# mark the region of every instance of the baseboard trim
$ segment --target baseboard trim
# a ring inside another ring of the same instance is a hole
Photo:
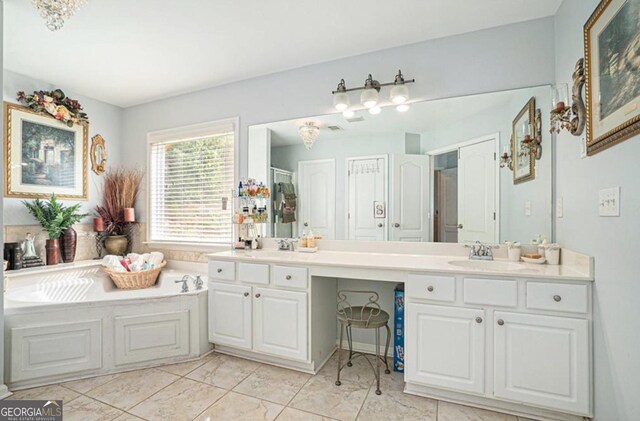
[[[5,384],[0,384],[0,399],[3,399],[11,395],[12,395],[12,393]]]

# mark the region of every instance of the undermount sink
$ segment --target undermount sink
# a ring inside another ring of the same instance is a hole
[[[456,260],[448,262],[451,265],[468,269],[492,271],[532,271],[536,272],[537,269],[530,267],[523,266],[523,264],[515,262],[501,261],[465,260]]]

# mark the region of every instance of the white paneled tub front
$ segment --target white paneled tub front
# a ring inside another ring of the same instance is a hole
[[[92,376],[191,360],[199,357],[211,349],[207,339],[207,316],[206,265],[171,262],[161,274],[155,286],[139,290],[118,290],[96,261],[85,261],[43,269],[34,269],[8,274],[8,286],[4,295],[5,333],[5,381],[11,390]],[[189,292],[181,293],[181,284],[175,282],[187,274],[194,276],[200,274],[203,279],[203,288],[197,291],[193,282],[188,280]]]

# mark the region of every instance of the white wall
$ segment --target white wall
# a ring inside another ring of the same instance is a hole
[[[0,294],[0,384],[4,384],[4,296],[4,289]],[[0,69],[3,68],[3,34],[4,36],[3,27],[3,11],[4,3],[0,0]],[[4,244],[5,238],[4,240],[3,215],[0,213],[0,236],[2,239],[0,243]],[[4,162],[4,148],[0,148],[0,162]],[[4,126],[3,128],[4,119],[0,119],[0,133],[4,134]],[[0,171],[0,183],[4,184],[4,171]],[[4,195],[0,195],[0,206],[4,206]],[[3,74],[0,72],[0,87],[3,83]],[[4,280],[3,268],[0,268],[0,273]]]
[[[123,159],[129,163],[140,162],[146,151],[146,135],[150,131],[236,116],[240,116],[240,175],[247,173],[247,128],[251,125],[333,112],[331,91],[342,77],[350,84],[360,83],[369,72],[381,80],[391,80],[399,68],[409,77],[418,79],[410,88],[414,99],[431,99],[517,88],[551,83],[554,79],[553,62],[553,18],[537,20],[409,45],[274,74],[128,108],[124,112],[123,145],[127,145]],[[140,208],[140,218],[145,219],[144,204]],[[536,40],[536,48],[531,48],[531,40]]]
[[[30,93],[36,90],[46,90],[60,88],[70,97],[79,100],[85,111],[89,116],[90,123],[88,136],[89,140],[88,148],[90,148],[91,137],[100,133],[106,141],[108,167],[118,166],[121,161],[120,156],[124,143],[122,135],[122,121],[123,109],[115,106],[65,90],[63,86],[55,86],[47,82],[32,79],[22,75],[4,69],[3,97],[4,101],[16,103],[16,93],[21,90]],[[4,225],[37,225],[36,220],[29,215],[20,199],[5,198],[3,206]],[[102,176],[98,176],[90,170],[90,160],[89,158],[88,181],[88,201],[83,202],[83,212],[88,213],[92,211],[95,206],[102,203]],[[144,157],[139,160],[144,161]]]
[[[640,419],[640,281],[638,267],[638,243],[640,239],[640,185],[637,180],[640,155],[640,136],[630,139],[592,157],[581,159],[579,139],[564,132],[557,138],[557,197],[563,197],[564,217],[557,220],[557,238],[563,246],[595,256],[594,337],[595,397],[595,420],[600,421],[634,421]],[[556,48],[556,77],[558,82],[570,83],[576,59],[583,57],[583,26],[598,3],[598,0],[564,0],[556,16],[555,26]],[[598,190],[621,185],[620,218],[602,218],[598,216]]]

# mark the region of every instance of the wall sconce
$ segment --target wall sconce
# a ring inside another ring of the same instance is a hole
[[[580,136],[584,130],[586,119],[586,109],[582,95],[582,91],[585,83],[584,59],[582,58],[577,61],[572,77],[573,82],[572,93],[572,105],[568,104],[568,89],[567,84],[560,84],[553,87],[552,109],[550,113],[551,126],[550,133],[560,133],[562,129],[565,129],[575,136]]]
[[[513,170],[513,161],[510,153],[510,147],[506,145],[503,147],[503,151],[500,157],[500,167],[503,168],[508,168],[509,170]]]
[[[414,83],[416,79],[405,80],[403,74],[399,70],[393,82],[385,83],[381,83],[376,80],[369,74],[362,87],[352,88],[347,88],[344,79],[341,79],[335,91],[332,91],[333,97],[333,104],[336,110],[342,112],[345,117],[353,116],[353,111],[349,109],[350,103],[348,92],[363,90],[360,96],[360,103],[372,114],[378,114],[382,111],[379,102],[379,93],[382,87],[389,86],[393,86],[390,92],[390,99],[392,103],[396,105],[397,112],[406,112],[410,107],[406,103],[409,98],[409,89],[405,84]]]
[[[541,119],[541,110],[536,108],[534,122],[531,123],[527,122],[523,125],[523,131],[524,137],[522,141],[522,149],[530,149],[536,160],[541,160],[542,148],[541,144],[542,140]]]

